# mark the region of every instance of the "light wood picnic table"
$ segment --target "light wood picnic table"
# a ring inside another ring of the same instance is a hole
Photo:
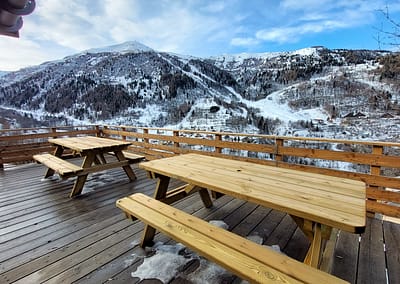
[[[140,163],[139,167],[147,171],[152,178],[159,178],[155,192],[155,199],[167,201],[167,190],[170,178],[174,178],[185,182],[190,190],[196,187],[210,190],[238,198],[260,205],[288,213],[310,240],[311,244],[304,262],[317,268],[321,256],[323,239],[328,239],[332,228],[343,230],[353,233],[361,233],[365,230],[366,216],[366,187],[363,182],[317,174],[228,159],[196,154],[186,154],[173,157]],[[147,225],[143,237],[142,245],[152,240],[154,236],[154,229]],[[202,194],[204,205],[210,205],[210,201]]]
[[[77,177],[73,188],[70,195],[72,197],[80,194],[86,181],[88,174],[91,173],[118,167],[122,167],[130,180],[132,181],[136,179],[136,177],[122,151],[132,144],[130,142],[110,139],[90,136],[84,136],[82,137],[75,137],[63,138],[49,139],[50,143],[56,146],[56,148],[53,155],[58,158],[62,158],[65,149],[70,149],[75,154],[83,157],[83,161],[81,167],[76,170],[75,174]],[[107,153],[113,153],[118,161],[114,162],[108,162],[103,155]],[[52,168],[49,167],[45,176],[47,178],[55,173],[54,167]]]

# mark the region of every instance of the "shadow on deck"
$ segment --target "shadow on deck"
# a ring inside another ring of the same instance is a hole
[[[138,178],[135,182],[129,182],[123,170],[117,169],[89,176],[82,195],[70,200],[68,196],[73,184],[73,180],[43,180],[45,167],[33,163],[0,171],[0,283],[59,283],[63,281],[67,283],[136,283],[140,279],[131,277],[131,273],[141,264],[142,258],[136,256],[145,253],[136,245],[139,241],[143,227],[142,222],[130,222],[115,205],[115,200],[136,192],[152,195],[156,182],[147,178],[145,172],[135,168]],[[334,256],[333,274],[352,283],[400,283],[400,225],[369,218],[366,232],[362,236],[340,232]],[[230,230],[242,236],[257,236],[262,238],[264,245],[278,245],[284,253],[298,260],[304,259],[309,242],[288,215],[226,196],[216,200],[212,208],[204,208],[200,198],[195,194],[173,204],[183,210],[206,220],[222,220],[229,225]],[[175,243],[163,235],[157,234],[155,241],[167,243]],[[169,283],[190,283],[179,275]],[[190,273],[193,269],[189,267],[179,274]],[[226,283],[239,281],[233,278],[225,279]],[[172,181],[171,187],[179,185],[178,181]]]

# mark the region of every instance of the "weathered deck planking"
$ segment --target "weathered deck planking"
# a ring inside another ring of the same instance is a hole
[[[385,283],[386,279],[386,272],[385,270],[386,266],[385,262],[384,243],[382,225],[381,220],[369,219],[367,223],[368,228],[361,238],[360,244],[359,259],[365,260],[359,263],[357,281],[360,283],[366,283],[366,281],[372,281],[372,283]]]
[[[400,252],[399,254],[400,246],[400,227],[396,224],[389,222],[383,222],[383,234],[385,241],[386,258],[388,270],[388,278],[390,283],[395,284],[400,284],[400,271],[399,267],[400,259]]]
[[[349,233],[342,231],[339,235],[334,255],[335,258],[333,263],[332,274],[333,274],[352,283],[356,283],[357,278],[357,274],[359,243],[359,235]]]
[[[59,283],[63,281],[81,283],[134,283],[140,280],[131,278],[131,274],[143,261],[139,258],[133,261],[133,254],[142,255],[144,251],[136,245],[139,241],[143,227],[142,222],[128,220],[115,205],[115,200],[136,192],[152,195],[155,187],[155,180],[150,180],[142,170],[134,169],[138,179],[130,183],[122,169],[115,169],[90,176],[82,195],[73,199],[67,198],[74,180],[43,180],[46,167],[40,165],[29,164],[0,171],[0,283]],[[222,220],[229,225],[230,230],[242,236],[257,236],[267,245],[279,245],[282,251],[292,257],[301,260],[306,254],[309,242],[289,216],[281,212],[262,207],[226,196],[214,201],[214,206],[208,209],[204,207],[198,195],[194,194],[175,203],[174,206],[205,220]],[[392,223],[369,219],[367,229],[359,241],[359,235],[340,232],[334,256],[333,274],[354,283],[386,283],[386,269],[389,283],[399,283],[400,273],[399,247],[400,243],[400,225]],[[175,242],[161,234],[157,234],[155,240],[167,243]],[[198,261],[194,261],[181,273],[189,273],[199,265]],[[187,283],[178,275],[171,283]],[[180,185],[180,181],[172,181],[171,188]],[[227,283],[236,281],[235,277],[225,279]]]

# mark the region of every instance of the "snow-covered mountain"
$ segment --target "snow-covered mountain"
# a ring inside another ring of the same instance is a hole
[[[123,53],[138,52],[136,53],[142,52],[146,52],[153,51],[151,48],[139,42],[135,41],[129,41],[124,43],[115,45],[98,48],[88,49],[90,50],[83,51],[83,53]]]
[[[0,124],[22,126],[91,123],[126,124],[141,126],[156,126],[242,132],[256,132],[285,135],[352,137],[365,137],[371,139],[396,139],[400,132],[398,118],[400,114],[398,72],[392,72],[400,67],[398,54],[386,52],[362,50],[331,50],[321,47],[313,47],[291,52],[227,55],[208,58],[199,58],[155,51],[137,42],[130,42],[119,45],[89,50],[52,62],[10,73],[0,77]],[[382,120],[386,126],[382,129]]]

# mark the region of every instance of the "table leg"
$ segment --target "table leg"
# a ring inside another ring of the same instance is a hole
[[[310,247],[304,261],[304,263],[309,265],[315,268],[318,268],[321,253],[322,239],[321,228],[321,224],[317,223],[314,226],[314,231],[313,229],[314,235]]]
[[[97,154],[94,159],[94,164],[99,165],[101,165],[101,161],[100,160],[97,156]]]
[[[158,200],[166,199],[166,195],[167,191],[169,185],[170,177],[158,175],[158,179],[155,191],[154,198]],[[156,230],[152,227],[148,225],[145,225],[145,226],[141,242],[141,247],[145,248],[144,247],[151,244],[154,238],[155,232]]]
[[[326,226],[319,223],[317,223],[295,216],[291,215],[292,218],[307,237],[311,243],[310,247],[304,260],[304,263],[314,267],[318,268],[319,263],[324,245],[329,238],[331,230],[331,227]]]
[[[106,164],[107,164],[107,162],[105,158],[103,153],[98,153],[95,157],[94,163],[97,165]]]
[[[302,218],[292,215],[290,215],[294,221],[295,221],[298,226],[311,242],[312,242],[313,238],[313,222],[306,220],[305,220]]]
[[[107,162],[105,158],[103,153],[99,153],[98,155],[102,164],[106,164]]]
[[[123,167],[123,168],[126,174],[129,178],[132,181],[136,180],[136,176],[133,171],[131,167],[128,165],[124,166]],[[126,160],[126,159],[123,154],[122,151],[119,150],[114,152],[116,157],[117,157],[118,161],[122,161]]]
[[[213,203],[210,197],[210,195],[207,189],[203,188],[202,187],[199,191],[200,196],[205,207],[208,208],[212,207]]]
[[[196,191],[198,191],[203,203],[206,208],[208,208],[212,207],[213,203],[210,196],[209,191],[205,188],[204,188],[189,184],[185,187],[185,191],[187,194],[191,194],[191,192]]]
[[[57,146],[53,154],[53,155],[57,157],[61,157],[64,149],[63,148],[62,146]],[[48,169],[45,175],[45,178],[47,178],[54,175],[55,171],[53,169],[49,168]]]
[[[81,193],[84,185],[86,181],[88,174],[83,174],[85,175],[78,176],[74,184],[74,186],[70,194],[70,196],[71,198]],[[87,157],[86,155],[85,157],[82,166],[82,168],[87,168],[91,167],[95,159],[95,154],[93,153],[88,153]]]

